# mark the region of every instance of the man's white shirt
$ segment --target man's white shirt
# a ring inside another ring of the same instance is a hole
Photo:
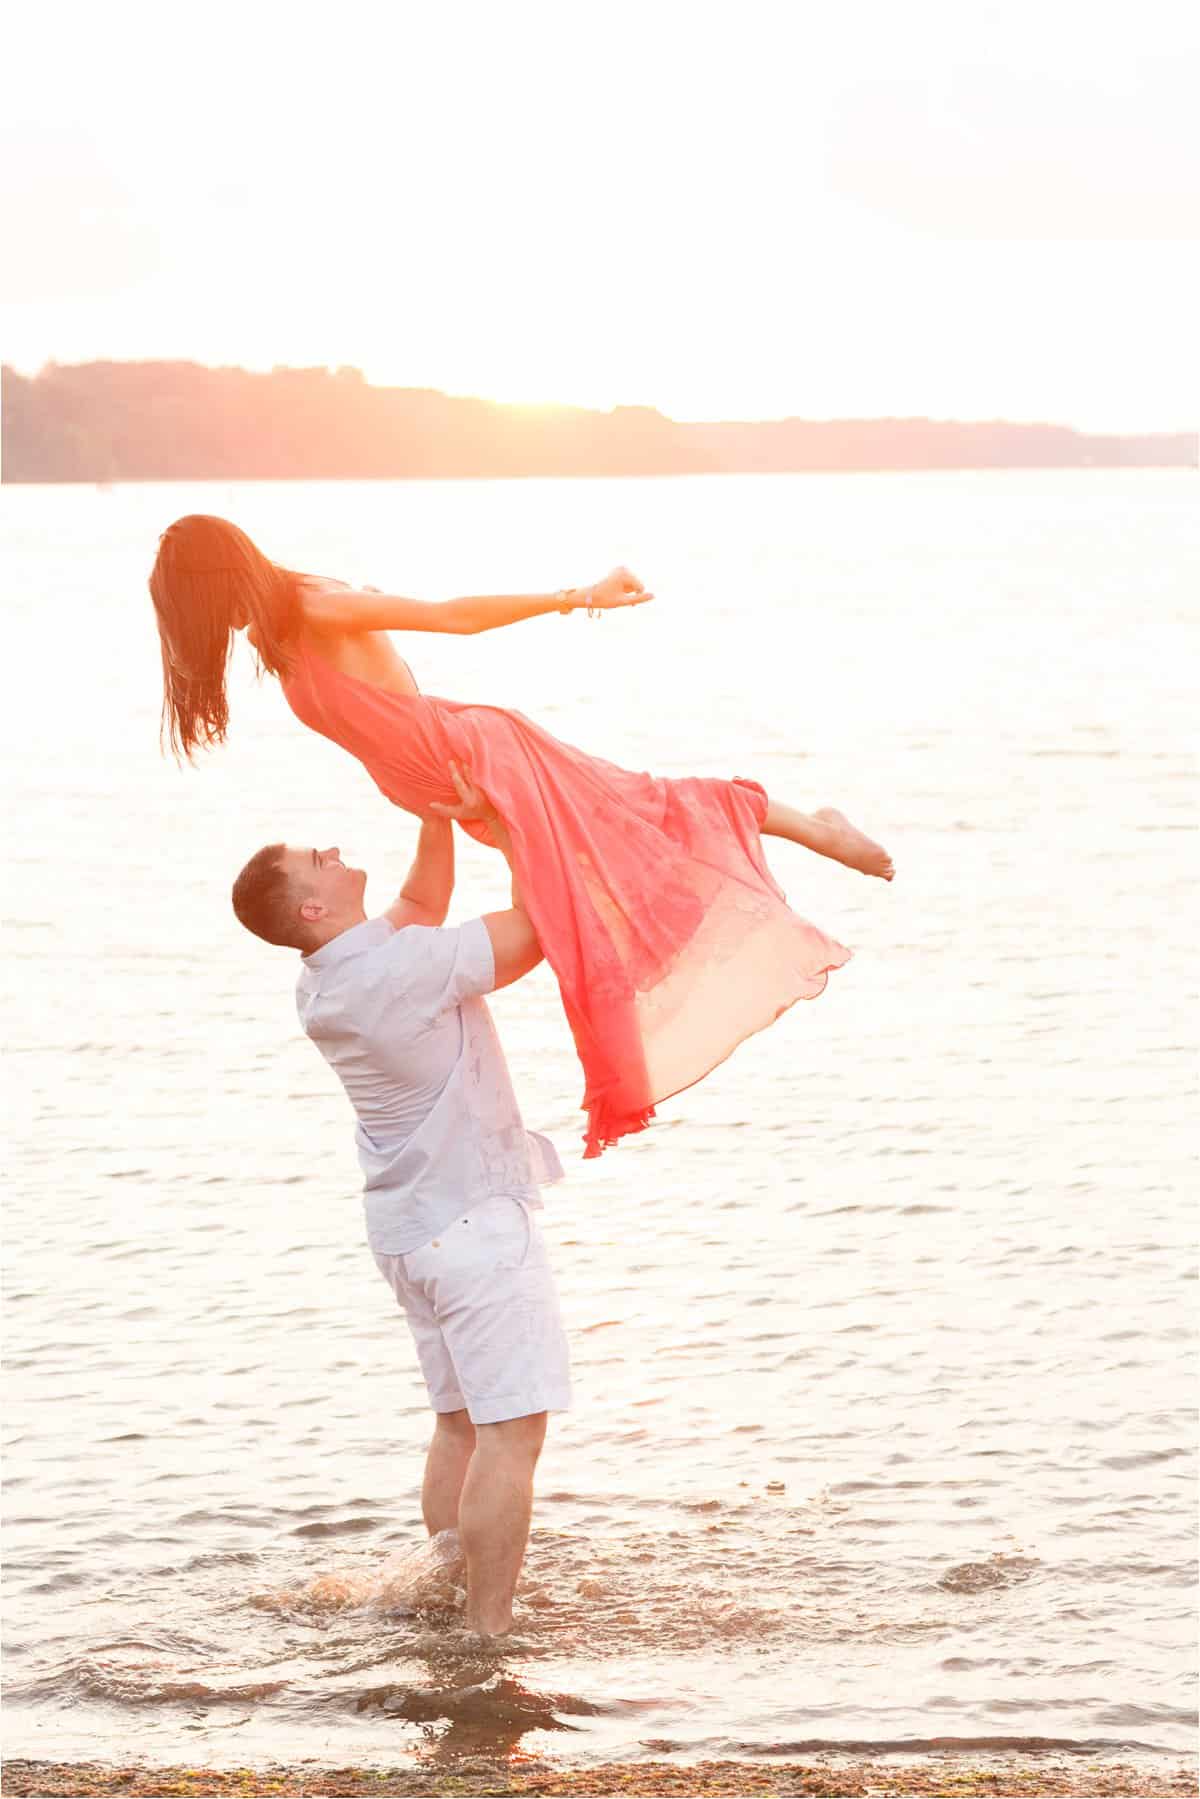
[[[398,930],[384,916],[358,924],[302,959],[296,994],[300,1024],[338,1073],[357,1115],[356,1143],[363,1174],[367,1237],[373,1251],[404,1255],[437,1237],[456,1218],[488,1199],[507,1195],[539,1208],[538,1186],[562,1178],[562,1167],[550,1141],[525,1130],[497,1034],[483,995],[495,986],[494,960],[487,928],[479,918],[454,930],[409,925]]]

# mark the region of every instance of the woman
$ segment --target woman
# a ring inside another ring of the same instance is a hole
[[[891,858],[836,811],[801,814],[748,780],[655,779],[586,755],[512,711],[425,697],[386,634],[392,630],[476,633],[553,611],[606,610],[645,603],[653,596],[624,568],[589,588],[538,595],[478,596],[435,604],[357,589],[271,563],[239,528],[220,518],[191,514],[164,532],[149,582],[163,651],[163,727],[177,755],[223,741],[228,722],[225,674],[234,632],[247,629],[261,667],[276,675],[297,718],[358,757],[386,797],[415,814],[457,816],[473,837],[488,842],[487,825],[465,814],[450,766],[463,768],[509,826],[523,895],[559,988],[585,1074],[586,1157],[647,1125],[655,1103],[691,1085],[799,998],[814,997],[850,952],[790,911],[763,858],[761,834],[781,836],[866,873],[891,880]]]

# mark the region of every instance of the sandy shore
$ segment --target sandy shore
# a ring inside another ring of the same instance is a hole
[[[1197,1772],[1174,1758],[1159,1768],[1056,1755],[1008,1762],[936,1757],[914,1765],[873,1762],[791,1763],[702,1762],[691,1766],[648,1762],[607,1764],[587,1769],[561,1769],[540,1761],[490,1763],[481,1759],[461,1762],[454,1769],[406,1766],[383,1769],[317,1767],[311,1763],[235,1769],[10,1760],[4,1765],[2,1793],[50,1799],[129,1795],[202,1799],[207,1795],[270,1796],[274,1799],[384,1799],[390,1795],[432,1799],[436,1796],[536,1795],[578,1797],[598,1795],[651,1796],[772,1795],[920,1796],[925,1799],[970,1799],[971,1795],[1055,1796],[1124,1796],[1195,1795]]]

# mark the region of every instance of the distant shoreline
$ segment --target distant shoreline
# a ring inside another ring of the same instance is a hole
[[[0,370],[0,478],[6,484],[113,484],[176,481],[618,478],[718,474],[974,471],[991,469],[1194,468],[1200,465],[1200,440],[1194,431],[1105,436],[1050,424],[911,418],[680,422],[647,407],[625,406],[602,412],[572,407],[506,405],[429,390],[374,387],[355,369],[275,369],[268,374],[182,362],[51,364],[34,377]]]
[[[1018,474],[1114,474],[1170,472],[1195,472],[1191,464],[1083,464],[1077,465],[1025,463],[1006,465],[935,467],[900,467],[812,468],[801,470],[708,470],[594,474],[553,473],[489,475],[481,474],[438,474],[390,476],[319,475],[256,475],[210,474],[122,477],[94,480],[89,477],[27,480],[10,475],[0,480],[0,487],[58,486],[113,491],[120,487],[225,485],[229,486],[278,485],[386,485],[398,482],[516,483],[542,481],[696,480],[738,478],[755,479],[762,475],[863,476]]]

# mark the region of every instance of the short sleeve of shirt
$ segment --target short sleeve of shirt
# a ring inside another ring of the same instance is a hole
[[[429,1018],[435,1017],[468,999],[491,992],[495,984],[495,970],[490,938],[482,919],[475,919],[458,928],[438,928],[410,925],[397,930],[376,953],[407,1002]]]

